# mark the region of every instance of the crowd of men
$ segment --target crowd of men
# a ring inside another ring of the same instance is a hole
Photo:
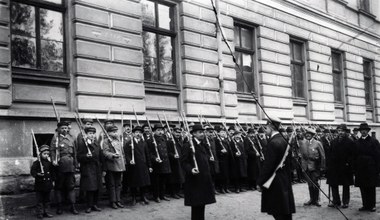
[[[101,211],[97,204],[100,192],[105,183],[110,207],[114,209],[123,208],[122,191],[126,191],[131,198],[131,206],[139,202],[149,205],[149,200],[159,203],[185,197],[185,206],[192,206],[192,219],[203,219],[205,205],[215,203],[215,194],[237,193],[257,189],[261,190],[263,184],[275,170],[279,159],[272,156],[276,153],[270,146],[275,131],[280,134],[278,138],[289,144],[290,173],[281,173],[292,182],[308,182],[310,199],[304,206],[315,205],[320,207],[319,182],[320,176],[325,176],[332,192],[332,203],[328,206],[347,208],[349,204],[349,186],[354,184],[359,187],[362,194],[363,206],[360,211],[375,211],[375,189],[380,168],[380,145],[376,139],[368,135],[370,129],[365,122],[352,132],[343,124],[334,129],[323,126],[306,126],[272,127],[273,135],[268,132],[268,126],[248,124],[241,126],[238,122],[228,127],[225,123],[212,125],[206,119],[198,124],[184,122],[179,124],[164,123],[136,125],[125,123],[119,129],[112,120],[107,120],[100,124],[101,130],[95,129],[93,119],[78,119],[81,133],[72,135],[70,122],[65,121],[59,122],[50,146],[42,145],[39,150],[40,158],[32,166],[31,173],[36,179],[35,189],[37,193],[37,216],[40,218],[53,216],[46,211],[50,192],[54,187],[58,215],[63,213],[63,199],[67,198],[72,214],[78,214],[75,204],[75,172],[80,171],[80,197],[85,199],[87,206],[84,212]],[[261,211],[276,214],[276,211],[266,211],[264,198]],[[343,185],[343,197],[341,202],[338,187]],[[271,161],[275,162],[273,166],[264,166]],[[294,206],[288,214],[296,212]]]

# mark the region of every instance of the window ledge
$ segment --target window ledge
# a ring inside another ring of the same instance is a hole
[[[334,105],[335,103],[335,108],[342,109],[344,109],[344,104],[340,102],[335,102]]]
[[[294,105],[303,106],[307,106],[307,104],[308,104],[306,99],[294,98],[293,99],[293,103]]]
[[[376,19],[376,16],[370,12],[367,11],[362,9],[359,9],[358,12],[365,15],[374,19]]]
[[[40,82],[47,83],[67,84],[67,86],[70,82],[70,78],[65,74],[59,73],[34,72],[32,69],[29,73],[29,71],[14,69],[12,69],[12,77],[13,79],[24,80]]]
[[[144,81],[145,91],[152,92],[173,93],[171,94],[180,94],[180,89],[176,86],[178,85],[172,84],[166,84],[156,83],[148,81]]]
[[[374,108],[371,106],[366,106],[366,111],[370,111],[373,112]]]
[[[256,99],[252,96],[256,96],[256,94],[246,93],[237,93],[238,102],[239,101],[243,101],[256,102]]]
[[[343,0],[334,0],[341,3],[345,5],[349,4],[348,3],[347,1]]]

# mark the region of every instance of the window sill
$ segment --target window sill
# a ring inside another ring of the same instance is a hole
[[[256,94],[246,93],[239,92],[238,91],[237,96],[238,101],[256,102],[256,99],[252,96],[256,96]]]
[[[299,106],[307,106],[308,103],[307,103],[306,99],[297,98],[293,98],[293,104]]]
[[[347,1],[343,0],[334,0],[341,3],[345,5],[349,4],[348,3]]]
[[[338,109],[344,109],[344,104],[340,102],[335,102],[334,105],[335,103],[335,108]]]
[[[176,86],[178,85],[172,84],[166,84],[156,83],[148,81],[144,81],[145,89],[145,91],[150,92],[158,92],[167,93],[176,94],[180,94],[180,89]]]
[[[24,69],[12,68],[12,78],[14,79],[32,81],[44,83],[67,84],[66,85],[70,84],[70,79],[66,74],[62,73],[48,72],[44,72],[26,69]]]
[[[366,106],[366,111],[369,111],[373,112],[373,110],[374,110],[372,106]]]
[[[366,11],[362,9],[359,9],[358,12],[365,15],[374,19],[376,19],[376,16],[370,12]]]

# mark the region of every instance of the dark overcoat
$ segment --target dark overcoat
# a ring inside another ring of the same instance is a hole
[[[171,173],[171,169],[170,164],[168,153],[168,148],[166,138],[164,135],[160,136],[154,135],[154,138],[157,144],[157,148],[160,158],[163,161],[160,163],[156,162],[157,155],[155,147],[153,140],[153,138],[149,139],[148,144],[149,151],[150,153],[150,157],[152,164],[153,172],[157,174],[167,174]]]
[[[355,167],[355,186],[360,187],[375,187],[379,173],[380,169],[380,146],[378,140],[373,138],[368,135],[365,139],[361,138],[356,141],[354,153]]]
[[[102,151],[97,141],[87,145],[89,150],[91,151],[92,157],[87,157],[88,150],[83,139],[79,139],[77,143],[77,148],[78,150],[77,154],[77,158],[80,164],[80,186],[81,190],[86,191],[94,191],[98,190],[102,188],[102,163],[104,160]]]
[[[263,189],[262,193],[261,206],[261,211],[272,215],[281,214],[288,214],[295,213],[295,205],[291,182],[291,155],[289,157],[290,151],[286,159],[283,167],[276,172],[276,175],[272,183],[268,189],[262,187],[262,186],[272,175],[276,168],[280,163],[283,157],[287,147],[287,143],[280,134],[276,134],[268,140],[265,158],[261,172],[257,182]]]
[[[235,178],[243,178],[247,177],[247,155],[245,149],[243,140],[238,142],[236,142],[236,147],[233,147],[232,150],[235,162],[235,171],[236,175]],[[241,155],[239,156],[238,156],[235,154],[239,151],[236,150],[239,150]],[[233,144],[235,143],[230,143]]]
[[[326,153],[326,156],[328,153],[328,160],[327,165],[328,163],[327,178],[327,184],[335,186],[340,185],[353,185],[354,182],[353,177],[353,151],[355,147],[355,143],[351,138],[347,137],[338,138],[334,139],[331,145],[330,152]]]
[[[210,144],[209,147],[206,141],[206,143],[208,148],[210,148],[209,151],[208,149],[209,157],[210,159],[209,158],[210,167],[211,175],[216,175],[220,173],[219,164],[218,156],[216,152],[216,146],[215,139],[212,138],[208,138],[208,143]],[[214,157],[214,161],[211,161],[210,158],[211,160],[211,153],[213,157]],[[212,150],[210,154],[210,149]]]
[[[230,170],[229,172],[230,160],[230,156],[231,152],[228,140],[227,139],[221,140],[223,139],[216,139],[216,154],[218,158],[219,164],[219,168],[220,172],[219,174],[219,178],[223,180],[229,180],[229,176]],[[227,152],[223,153],[222,150],[225,149],[226,149]]]
[[[132,159],[132,150],[131,139],[125,143],[124,149],[125,155],[126,153],[128,171],[126,173],[127,185],[130,187],[142,187],[150,185],[150,179],[149,170],[152,166],[151,165],[150,156],[147,143],[141,139],[137,142],[135,138],[133,139],[134,149],[134,156],[135,164],[133,165],[130,163]]]
[[[171,173],[168,180],[168,183],[175,184],[182,184],[184,181],[184,175],[180,160],[182,156],[182,147],[183,143],[179,140],[178,139],[174,139],[175,143],[175,145],[171,139],[169,139],[168,146],[168,154],[170,163]],[[179,156],[179,158],[175,158],[175,154],[176,154],[174,147],[175,147]]]
[[[31,169],[31,174],[35,179],[34,189],[38,192],[47,192],[51,191],[53,187],[52,170],[53,169],[52,165],[50,161],[41,159],[41,161],[44,171],[44,176],[38,176],[37,173],[41,173],[41,169],[39,160],[33,162]]]
[[[185,143],[183,150],[183,156],[181,160],[185,173],[184,193],[185,197],[184,202],[186,206],[198,206],[215,203],[215,190],[212,181],[209,164],[209,156],[207,152],[207,145],[203,142],[198,142],[194,137],[193,142],[195,150],[195,156],[199,171],[199,174],[192,174],[192,170],[194,167],[193,153],[190,147],[190,143]]]
[[[247,175],[250,180],[255,180],[258,178],[260,170],[260,156],[258,156],[256,155],[256,151],[259,152],[261,151],[253,139],[252,141],[248,140],[249,137],[246,137],[244,141],[244,145],[245,151],[247,155]]]

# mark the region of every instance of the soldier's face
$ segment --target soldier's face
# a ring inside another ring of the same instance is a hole
[[[117,137],[118,135],[117,130],[115,131],[108,132],[109,136],[113,137]]]
[[[173,134],[175,138],[179,138],[181,135],[180,131],[179,130],[175,130],[173,133]]]
[[[137,137],[135,138],[140,139],[142,136],[142,132],[140,130],[136,130],[134,133],[134,137]]]
[[[164,132],[165,131],[161,128],[159,128],[155,130],[155,134],[158,136],[162,136]]]
[[[58,132],[61,134],[66,135],[67,134],[69,130],[68,126],[62,126],[58,128]]]
[[[84,126],[86,128],[92,127],[93,125],[93,123],[91,122],[86,122]]]
[[[108,122],[105,124],[105,128],[110,127],[108,126],[113,126],[114,125],[113,122]]]
[[[337,132],[340,137],[344,137],[345,135],[345,131],[342,129],[338,129]]]
[[[49,156],[49,151],[45,151],[40,154],[41,158],[47,160]]]
[[[94,140],[95,138],[95,132],[87,132],[86,136],[87,134],[87,136],[90,140]]]
[[[144,127],[144,133],[150,133],[150,131],[149,127],[145,126],[147,127]]]
[[[313,136],[314,135],[310,133],[306,133],[305,136],[305,137],[307,140],[311,140]]]
[[[227,133],[223,130],[222,129],[219,133],[220,136],[224,138],[227,137]]]
[[[203,140],[205,138],[205,134],[204,131],[200,130],[193,132],[193,136],[199,140]]]
[[[124,128],[124,132],[129,133],[131,132],[131,127],[129,126],[125,126]]]
[[[368,135],[369,131],[367,130],[360,130],[361,136],[364,137]]]

